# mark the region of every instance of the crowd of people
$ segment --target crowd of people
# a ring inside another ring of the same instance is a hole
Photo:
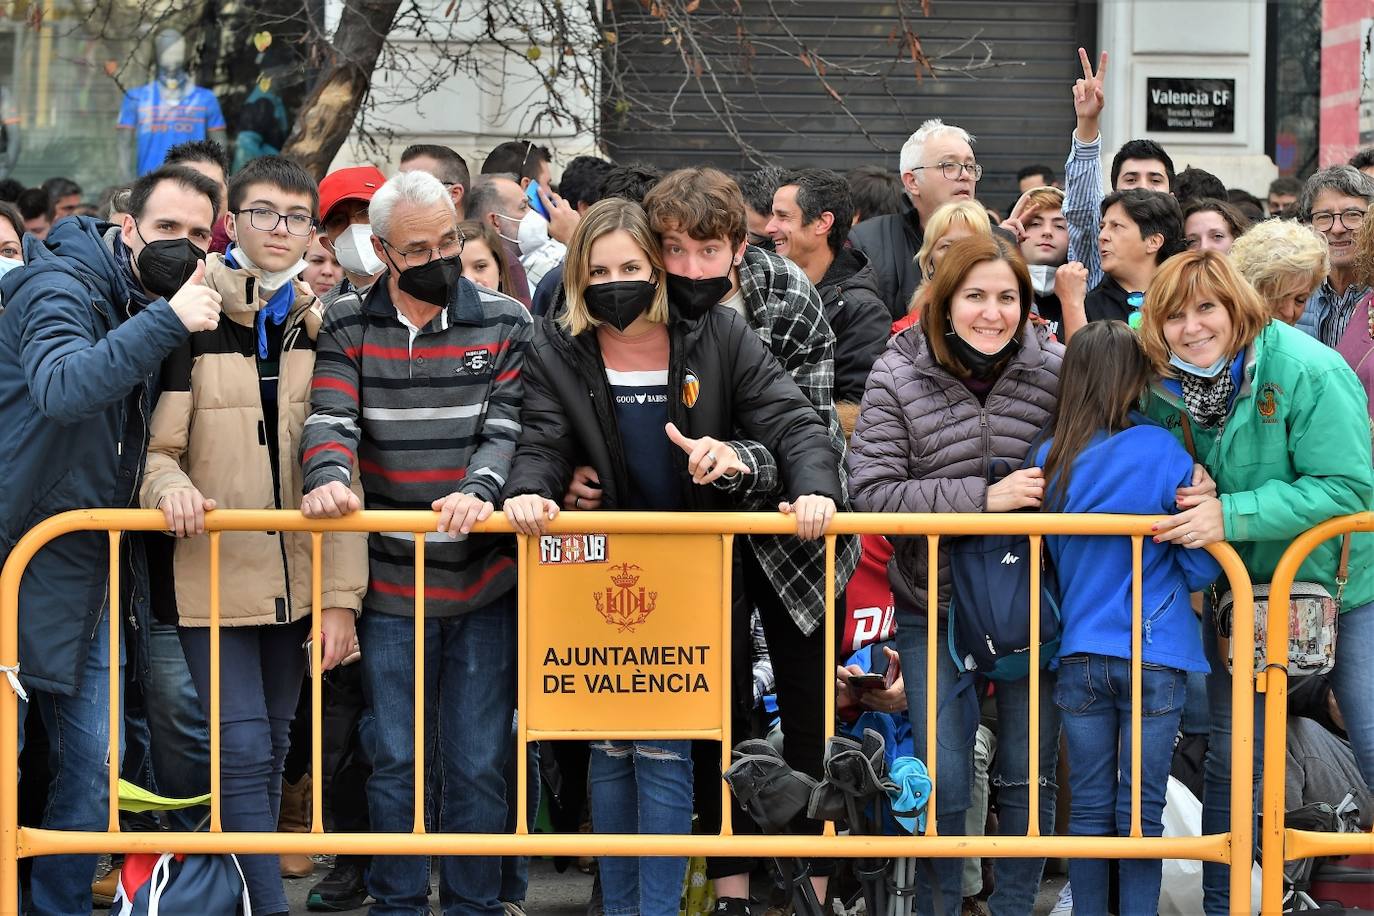
[[[295,510],[320,520],[368,509],[432,509],[436,529],[424,537],[426,817],[436,832],[512,831],[516,766],[561,772],[554,827],[667,834],[719,829],[718,749],[675,740],[559,742],[516,760],[516,562],[513,538],[472,533],[497,511],[530,536],[564,512],[762,510],[793,517],[796,534],[736,540],[732,735],[774,735],[788,767],[820,777],[826,732],[824,691],[835,689],[843,722],[869,711],[901,720],[915,757],[938,763],[936,822],[941,835],[1040,829],[1084,836],[1128,835],[1131,820],[1130,745],[1141,743],[1141,828],[1157,836],[1179,733],[1203,736],[1203,832],[1226,832],[1230,819],[1231,679],[1211,544],[1230,542],[1255,583],[1268,583],[1287,543],[1326,518],[1373,509],[1374,155],[1272,183],[1264,201],[1174,160],[1152,139],[1130,139],[1101,174],[1104,55],[1096,68],[1081,51],[1083,76],[1071,89],[1076,122],[1063,171],[1027,165],[1013,205],[980,199],[975,137],[940,118],[923,122],[904,144],[895,168],[759,170],[734,175],[688,162],[671,171],[577,156],[553,185],[550,151],[525,140],[499,144],[473,177],[463,157],[442,145],[409,146],[394,169],[343,167],[317,181],[293,160],[265,155],[231,173],[225,151],[209,139],[172,147],[161,166],[90,206],[70,179],[0,189],[0,462],[0,560],[37,522],[69,509],[142,507],[163,512],[168,532],[125,536],[115,597],[104,533],[68,533],[37,552],[20,591],[20,741],[33,823],[52,829],[105,829],[110,608],[124,614],[122,770],[127,779],[176,799],[206,792],[211,665],[207,514],[218,508]],[[220,811],[225,831],[309,830],[311,780],[322,783],[329,829],[407,833],[414,823],[414,535],[325,534],[320,607],[312,607],[310,534],[276,531],[220,535]],[[1063,635],[1032,697],[1027,676],[987,681],[942,650],[926,682],[929,627],[950,628],[950,547],[931,554],[924,538],[839,537],[835,565],[843,666],[824,671],[825,534],[839,512],[1007,512],[1028,510],[1163,515],[1142,555],[1144,720],[1130,722],[1132,561],[1129,540],[1067,536],[1047,540],[1061,582]],[[1308,708],[1368,787],[1374,780],[1374,538],[1322,544],[1298,571],[1341,603],[1334,666]],[[1026,914],[1041,888],[1044,859],[997,858],[986,872],[965,859],[936,859],[917,875],[917,912]],[[422,856],[339,857],[309,895],[312,909],[427,914],[432,865]],[[439,903],[445,914],[523,913],[526,862],[476,855],[439,859]],[[1063,904],[1082,914],[1155,912],[1161,862],[1072,859]],[[677,914],[688,860],[608,857],[599,862],[599,904],[606,916]],[[27,913],[89,914],[96,855],[37,857],[24,885]],[[308,857],[240,856],[255,914],[287,913],[283,876],[312,874]],[[318,613],[326,684],[324,766],[311,773],[307,640]],[[721,916],[755,914],[748,858],[706,862]],[[1200,908],[1230,912],[1228,867],[1206,862]],[[847,656],[866,649],[887,663],[882,685],[855,682]],[[819,898],[845,879],[833,860],[807,863]],[[1030,709],[1038,709],[1038,810],[1031,810]],[[171,826],[194,830],[200,808],[172,813]],[[759,829],[733,805],[735,833]],[[939,594],[927,592],[930,561],[939,562]],[[819,834],[822,824],[798,817],[792,830]],[[937,746],[926,746],[932,689]]]

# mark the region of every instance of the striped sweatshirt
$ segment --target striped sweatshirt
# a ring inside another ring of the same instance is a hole
[[[430,509],[433,501],[458,491],[496,503],[505,484],[520,430],[521,368],[533,330],[532,320],[520,302],[461,279],[447,308],[423,328],[411,330],[391,302],[387,282],[377,282],[363,297],[348,292],[331,305],[319,335],[309,415],[302,439],[305,492],[335,480],[346,484],[356,463],[369,509]],[[426,536],[425,600],[428,616],[455,616],[487,605],[516,584],[513,540],[482,534],[454,540],[433,531]],[[369,545],[370,577],[364,609],[409,617],[414,611],[414,551],[412,534],[371,534]]]

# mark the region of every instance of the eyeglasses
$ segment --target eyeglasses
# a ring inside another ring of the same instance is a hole
[[[398,254],[407,267],[421,267],[426,265],[436,256],[442,259],[460,256],[465,246],[465,239],[463,235],[457,233],[452,239],[444,242],[438,248],[417,247],[402,251],[384,239],[378,236],[383,246]]]
[[[1362,224],[1366,214],[1363,210],[1352,208],[1337,213],[1325,212],[1312,213],[1311,224],[1314,229],[1321,232],[1329,231],[1334,227],[1335,221],[1339,219],[1344,229],[1352,232],[1358,230]]]
[[[263,232],[273,232],[281,222],[285,221],[288,234],[300,237],[308,236],[316,225],[314,218],[305,214],[282,214],[268,208],[253,208],[235,211],[236,216],[248,213],[250,225],[256,230]]]
[[[945,179],[952,181],[958,180],[963,172],[969,173],[975,182],[980,179],[983,170],[981,165],[952,162],[943,162],[933,166],[916,166],[912,171],[931,168],[938,168]]]

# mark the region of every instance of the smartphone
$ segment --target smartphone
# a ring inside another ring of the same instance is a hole
[[[848,676],[848,681],[850,688],[856,691],[860,691],[870,689],[880,689],[886,686],[884,675],[868,673],[866,674],[852,674]]]
[[[532,181],[525,190],[525,194],[530,208],[548,221],[549,215],[539,195],[540,184]]]

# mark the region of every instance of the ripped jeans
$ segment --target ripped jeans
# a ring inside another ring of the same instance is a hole
[[[589,768],[592,820],[595,832],[625,834],[690,834],[692,816],[692,766],[689,740],[663,741],[601,741],[593,744]],[[600,868],[605,916],[677,916],[687,864],[686,857],[600,857]]]

